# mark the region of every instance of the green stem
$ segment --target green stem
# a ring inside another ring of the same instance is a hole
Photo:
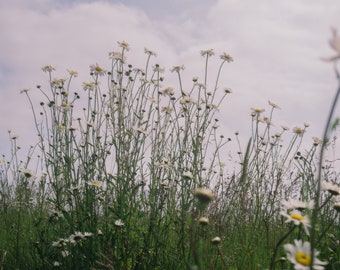
[[[317,185],[315,199],[315,205],[314,209],[312,213],[312,221],[311,219],[312,228],[310,242],[311,240],[311,262],[310,269],[313,270],[314,252],[313,252],[315,248],[316,244],[316,230],[317,220],[319,208],[319,202],[321,187],[321,179],[323,160],[326,146],[328,141],[328,137],[330,130],[331,123],[336,106],[338,100],[340,95],[340,83],[339,85],[331,107],[330,110],[324,131],[320,153],[320,157],[318,166]],[[340,75],[335,65],[335,70],[338,81],[340,82]]]

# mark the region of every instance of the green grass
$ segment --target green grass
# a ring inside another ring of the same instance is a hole
[[[120,51],[111,54],[111,66],[106,70],[97,64],[92,66],[89,81],[83,84],[83,91],[73,85],[74,71],[69,71],[69,79],[54,79],[54,68],[48,65],[42,69],[49,77],[50,85],[38,86],[34,93],[26,89],[22,91],[27,97],[33,113],[35,126],[38,134],[37,144],[29,148],[26,160],[20,161],[22,150],[17,144],[17,138],[10,133],[11,155],[2,159],[0,165],[0,269],[155,269],[292,269],[293,265],[287,260],[284,245],[298,239],[312,242],[313,247],[320,251],[319,259],[328,262],[327,269],[340,269],[339,230],[339,214],[334,208],[334,197],[326,190],[320,190],[318,174],[319,150],[331,147],[331,143],[322,143],[316,139],[309,149],[301,149],[308,125],[288,131],[285,127],[277,129],[271,125],[277,105],[270,102],[268,116],[260,109],[252,109],[252,131],[248,145],[241,145],[238,133],[228,138],[220,133],[218,108],[231,93],[230,89],[218,87],[223,65],[233,61],[229,55],[223,53],[213,89],[206,85],[213,74],[209,73],[209,61],[213,54],[212,50],[200,52],[205,60],[203,82],[193,78],[192,89],[183,89],[182,66],[173,67],[173,71],[178,77],[178,85],[173,88],[167,87],[163,71],[153,60],[154,53],[146,50],[146,65],[144,69],[135,68],[127,62],[128,43],[119,43]],[[303,226],[285,222],[287,218],[280,213],[282,201],[294,199],[306,202],[317,199],[316,210],[306,209],[299,214],[312,219],[309,236]],[[321,170],[322,179],[339,186],[337,176],[325,162]],[[199,187],[209,189],[214,193],[214,200],[203,202],[195,193]],[[227,154],[228,148],[237,149],[229,164]],[[209,223],[204,225],[199,221],[201,217],[209,218]]]

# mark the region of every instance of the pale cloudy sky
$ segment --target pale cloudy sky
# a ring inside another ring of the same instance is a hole
[[[216,53],[215,59],[212,63],[211,72],[215,71],[219,63],[218,55],[224,52],[229,53],[236,61],[225,66],[220,86],[232,88],[233,92],[221,108],[221,121],[227,137],[232,136],[237,129],[246,139],[250,134],[250,107],[266,108],[269,112],[268,100],[275,102],[282,108],[273,119],[277,129],[283,124],[291,127],[302,126],[305,121],[311,124],[307,134],[307,139],[313,136],[321,136],[331,100],[335,92],[337,85],[332,65],[321,62],[320,57],[334,55],[327,42],[331,36],[330,26],[340,28],[340,2],[336,0],[287,0],[283,1],[263,0],[120,0],[97,1],[93,0],[12,0],[0,2],[0,98],[2,102],[0,109],[0,153],[6,152],[8,145],[7,130],[11,129],[13,133],[19,136],[19,144],[30,144],[36,139],[31,112],[25,96],[18,93],[24,88],[35,89],[35,85],[46,83],[48,77],[40,71],[43,65],[52,65],[57,68],[56,77],[65,77],[67,68],[77,70],[81,76],[74,81],[74,87],[80,88],[82,82],[88,79],[88,66],[97,62],[104,67],[109,67],[108,52],[117,49],[117,41],[125,40],[130,43],[129,61],[141,67],[145,62],[144,47],[157,52],[158,56],[155,61],[168,70],[175,65],[185,65],[184,77],[187,81],[184,85],[190,86],[192,77],[197,76],[203,78],[204,61],[200,54],[200,50],[213,48]]]

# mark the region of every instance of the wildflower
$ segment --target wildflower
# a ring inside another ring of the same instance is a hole
[[[162,187],[166,189],[170,188],[169,182],[167,181],[161,181],[160,183]]]
[[[169,167],[169,160],[168,159],[164,159],[160,162],[155,163],[155,166],[159,167],[163,168],[162,167],[166,168]]]
[[[286,126],[282,125],[281,128],[285,131],[289,130],[290,128]]]
[[[287,211],[281,211],[280,214],[285,217],[287,218],[286,223],[293,222],[295,225],[300,226],[298,225],[303,225],[304,228],[306,233],[309,234],[308,227],[310,227],[310,221],[308,217],[303,215],[300,211],[296,210],[295,210],[289,214]]]
[[[127,42],[123,41],[119,42],[117,42],[119,46],[120,47],[126,50],[127,51],[131,50],[130,49],[129,44]]]
[[[197,188],[194,192],[195,197],[202,203],[206,204],[213,200],[214,199],[214,195],[212,191],[210,189],[204,188]]]
[[[161,111],[167,114],[171,114],[171,113],[173,110],[171,107],[167,106],[163,106],[161,109]]]
[[[123,62],[124,62],[124,58],[122,53],[120,52],[111,52],[110,51],[109,56],[110,59],[119,60]]]
[[[64,246],[70,241],[67,239],[62,238],[57,241],[56,242],[52,242],[52,247],[57,247],[59,248]]]
[[[304,132],[305,130],[299,127],[294,127],[293,129],[293,133],[294,133],[301,136]]]
[[[332,34],[333,35],[331,39],[330,38],[329,43],[332,49],[336,51],[337,54],[335,56],[324,58],[320,58],[324,61],[328,62],[332,62],[337,60],[340,59],[340,36],[337,35],[337,30],[335,28],[331,28]]]
[[[300,211],[301,211],[308,208],[309,209],[313,209],[314,207],[314,201],[312,200],[308,202],[301,201],[293,199],[288,200],[290,201],[282,201],[282,205],[287,209],[296,209]]]
[[[322,266],[327,264],[327,262],[320,261],[317,257],[319,253],[316,249],[313,253],[314,256],[313,265],[311,265],[312,263],[311,256],[312,258],[311,250],[311,246],[309,242],[302,242],[302,240],[294,240],[294,244],[286,244],[285,243],[284,248],[287,252],[287,258],[290,262],[294,264],[294,269],[297,270],[308,270],[310,269],[321,270],[325,268]]]
[[[57,261],[54,261],[53,266],[56,267],[60,267],[61,265],[61,263]]]
[[[78,72],[76,71],[67,69],[67,70],[71,76],[76,77],[78,76]]]
[[[63,213],[57,210],[53,210],[55,211],[51,211],[49,214],[50,218],[53,219],[57,220],[64,217]]]
[[[83,85],[83,88],[85,91],[90,90],[88,91],[94,90],[95,85],[96,84],[91,82],[87,83],[84,82],[82,85]]]
[[[120,219],[116,220],[114,223],[117,227],[121,227],[125,225],[125,223]]]
[[[171,72],[180,72],[180,70],[184,70],[185,67],[183,65],[181,66],[174,66],[171,70]]]
[[[221,242],[221,238],[219,237],[213,237],[215,238],[211,239],[211,243],[215,245],[217,245]]]
[[[225,88],[224,91],[227,95],[228,94],[232,93],[232,90],[229,88]]]
[[[88,183],[88,184],[95,187],[102,187],[103,186],[103,182],[101,181],[97,181],[95,180]]]
[[[88,238],[92,236],[93,234],[90,232],[84,232],[83,235],[85,238]]]
[[[206,56],[209,57],[214,55],[215,54],[213,50],[214,49],[209,49],[207,50],[201,50],[201,52],[200,52],[202,56]]]
[[[334,184],[330,183],[331,182],[322,181],[321,184],[321,189],[325,191],[328,191],[331,195],[335,196],[340,195],[340,187]]]
[[[72,106],[72,104],[66,103],[62,103],[61,102],[60,107],[65,108],[73,107]]]
[[[19,169],[19,171],[24,177],[29,178],[34,178],[36,177],[33,171],[26,169]]]
[[[320,138],[316,137],[312,137],[313,141],[313,145],[316,146],[320,144],[321,142],[322,144],[322,140]]]
[[[66,79],[62,78],[61,79],[55,78],[50,82],[53,87],[62,88],[63,88],[66,81]]]
[[[220,55],[220,58],[223,60],[229,62],[227,63],[232,62],[235,61],[233,59],[229,54],[223,53],[224,54]]]
[[[336,202],[335,204],[334,202],[333,208],[338,212],[340,212],[340,202]]]
[[[76,243],[81,241],[84,237],[84,235],[80,232],[76,232],[69,237],[69,242],[73,244],[77,244]]]
[[[47,66],[42,67],[42,71],[45,72],[51,72],[56,69],[54,67],[50,65],[45,65]]]
[[[96,74],[94,75],[99,75],[101,76],[106,74],[106,70],[105,70],[96,63],[94,66],[94,64],[90,65],[90,69],[91,73]]]
[[[259,114],[265,111],[265,109],[255,108],[251,108],[252,112],[256,114]]]
[[[99,228],[97,231],[97,235],[102,236],[103,234],[103,233]]]
[[[193,100],[188,96],[184,96],[184,97],[180,99],[180,104],[182,105],[187,104],[193,102]]]
[[[94,123],[92,122],[88,122],[86,123],[87,127],[94,127]]]
[[[148,48],[144,48],[144,52],[145,54],[149,54],[151,56],[155,56],[156,58],[157,54],[157,53],[147,49]]]
[[[269,105],[273,107],[274,108],[281,109],[278,105],[270,101],[268,101]]]
[[[158,103],[158,100],[154,98],[151,98],[149,99],[151,103]]]
[[[164,90],[160,91],[160,94],[165,95],[170,95],[170,96],[174,95],[174,89],[170,87],[166,88]]]
[[[143,134],[146,136],[148,135],[148,131],[140,128],[138,127],[133,127],[133,130],[137,131],[138,133]]]
[[[190,179],[193,179],[193,176],[191,172],[189,171],[184,172],[182,175],[184,178]]]
[[[165,69],[160,67],[159,65],[155,65],[153,68],[154,73],[155,72],[164,73],[165,71]]]
[[[31,90],[29,89],[25,88],[27,89],[22,89],[20,92],[20,94],[27,93],[29,93],[27,92]]]
[[[201,217],[198,221],[200,225],[203,225],[204,226],[209,224],[209,219],[205,217]]]
[[[70,254],[71,253],[67,250],[62,250],[61,253],[62,257],[64,257],[64,258],[69,256]]]

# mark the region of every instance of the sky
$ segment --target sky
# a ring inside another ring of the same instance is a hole
[[[320,61],[320,58],[335,55],[328,43],[331,36],[331,27],[340,28],[340,2],[336,0],[287,0],[283,1],[263,0],[157,0],[108,0],[104,1],[86,0],[14,0],[0,2],[0,99],[3,103],[0,107],[0,153],[7,152],[9,145],[8,130],[18,136],[18,143],[24,146],[29,145],[37,140],[31,110],[25,96],[20,94],[20,90],[26,88],[35,89],[36,85],[46,83],[48,78],[40,69],[46,65],[56,66],[56,77],[63,77],[67,75],[66,69],[77,70],[80,75],[74,82],[75,87],[81,87],[82,82],[88,80],[89,65],[97,63],[105,67],[109,66],[108,52],[118,49],[117,42],[125,40],[132,47],[127,58],[138,66],[143,66],[145,62],[144,47],[157,52],[156,62],[169,71],[174,65],[184,65],[183,77],[185,86],[189,88],[193,76],[203,77],[204,67],[204,60],[200,55],[201,50],[214,49],[216,55],[211,61],[209,72],[214,73],[220,62],[218,56],[226,51],[235,60],[224,67],[220,83],[221,87],[230,87],[233,92],[220,108],[220,119],[226,136],[230,137],[238,130],[245,142],[250,135],[250,116],[251,108],[263,108],[269,111],[268,100],[276,103],[282,108],[275,113],[273,123],[279,130],[281,125],[293,127],[310,123],[305,139],[311,141],[313,136],[321,137],[331,102],[337,87],[337,81],[331,64]],[[39,98],[34,101],[39,105]]]

